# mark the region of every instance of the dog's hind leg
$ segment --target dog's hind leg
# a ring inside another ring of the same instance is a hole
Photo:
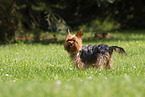
[[[113,53],[111,53],[111,55],[110,53],[108,57],[107,55],[107,60],[105,65],[107,69],[108,69],[112,68],[113,58]]]

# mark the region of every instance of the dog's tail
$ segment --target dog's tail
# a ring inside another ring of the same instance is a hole
[[[109,50],[113,52],[113,50],[114,50],[119,53],[124,54],[126,54],[126,51],[121,47],[115,46],[111,46],[110,45]]]

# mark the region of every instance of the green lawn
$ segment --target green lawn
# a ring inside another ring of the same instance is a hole
[[[117,45],[122,47],[126,50],[127,54],[126,56],[122,56],[114,52],[114,61],[113,66],[114,70],[107,70],[97,71],[96,69],[92,68],[84,70],[80,70],[73,67],[73,64],[69,57],[68,53],[64,49],[62,41],[64,41],[64,37],[60,35],[63,39],[60,39],[61,43],[51,43],[47,44],[39,43],[20,43],[5,45],[0,45],[0,97],[144,97],[145,93],[145,33],[144,35],[145,30],[140,31],[123,31],[123,33],[119,32],[112,32],[113,39],[105,40],[92,38],[92,33],[84,33],[84,40],[83,45],[90,44],[92,45],[97,44],[102,44],[100,43],[111,45]]]

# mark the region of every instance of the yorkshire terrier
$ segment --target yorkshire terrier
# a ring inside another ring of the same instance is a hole
[[[64,47],[67,52],[69,53],[71,58],[74,62],[76,67],[80,68],[81,69],[91,67],[95,67],[99,69],[100,70],[104,69],[103,68],[103,64],[107,69],[110,69],[112,67],[113,55],[113,50],[117,51],[119,53],[124,54],[126,53],[124,49],[120,47],[116,46],[109,46],[104,44],[96,45],[89,45],[83,46],[82,43],[82,38],[83,32],[82,30],[78,31],[75,35],[71,35],[69,30],[68,28],[68,33],[67,33]]]

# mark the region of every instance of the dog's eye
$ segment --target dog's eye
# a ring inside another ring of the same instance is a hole
[[[72,40],[68,39],[67,42],[71,41]]]
[[[76,43],[79,43],[75,40],[72,40]]]

